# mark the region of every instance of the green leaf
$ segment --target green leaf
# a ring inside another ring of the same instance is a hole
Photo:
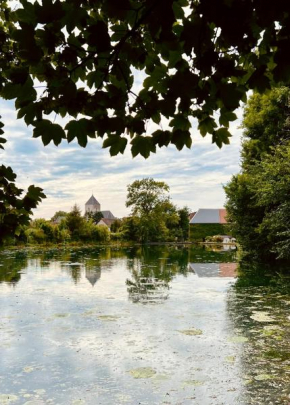
[[[113,156],[117,155],[119,153],[124,153],[127,144],[127,140],[126,138],[115,135],[112,135],[105,139],[103,143],[103,148],[110,148],[110,155]]]
[[[168,131],[157,130],[152,134],[153,138],[153,142],[159,146],[160,147],[164,146],[168,146],[171,141],[172,136],[172,132]]]
[[[51,123],[49,120],[40,120],[42,121],[35,122],[34,125],[35,127],[33,133],[33,137],[36,138],[41,136],[43,144],[48,145],[52,140],[57,147],[61,142],[63,138],[64,140],[65,138],[65,133],[63,129],[60,125]]]
[[[191,124],[188,119],[188,118],[181,114],[178,114],[170,121],[169,126],[173,127],[173,130],[179,129],[185,131],[189,130],[191,128]]]
[[[140,154],[146,159],[149,157],[151,152],[155,153],[156,151],[156,147],[153,141],[152,137],[146,136],[136,136],[131,142],[132,147],[131,148],[133,158],[139,154]]]
[[[7,100],[11,100],[16,98],[18,95],[22,85],[16,84],[7,83],[2,89],[0,93],[3,98]]]
[[[235,84],[231,83],[223,83],[219,85],[220,89],[220,93],[221,99],[226,109],[232,110],[235,109],[239,107],[241,98],[243,94],[243,92],[239,90]]]
[[[155,111],[153,115],[152,114],[151,118],[153,121],[154,122],[157,124],[159,124],[161,120],[161,116],[159,112],[157,111]]]
[[[178,150],[182,150],[184,146],[185,146],[190,149],[192,142],[191,136],[189,131],[183,130],[177,129],[179,130],[174,131],[172,135],[171,142],[172,143],[175,145]]]
[[[65,128],[68,132],[67,135],[67,139],[69,143],[76,137],[80,146],[85,147],[86,147],[87,143],[87,138],[88,136],[93,137],[95,137],[95,133],[93,125],[93,123],[87,119],[83,118],[79,120],[72,120],[67,124]]]
[[[208,133],[213,133],[214,129],[217,125],[215,121],[212,117],[207,117],[204,119],[199,121],[198,129],[199,129],[202,136],[204,136]]]
[[[229,144],[230,142],[229,138],[232,136],[228,130],[227,128],[221,128],[215,131],[214,132],[212,138],[212,143],[214,143],[220,148],[221,148],[223,144]]]
[[[231,121],[235,121],[237,118],[236,114],[234,112],[226,110],[227,109],[222,108],[220,112],[220,114],[219,121],[220,125],[227,127],[229,126],[229,122]]]
[[[176,19],[183,19],[184,15],[184,13],[183,9],[179,3],[180,2],[174,1],[172,6],[174,13]]]
[[[86,76],[88,86],[91,88],[94,86],[96,87],[94,88],[99,88],[99,85],[100,87],[102,83],[104,78],[104,73],[98,70],[91,72]]]

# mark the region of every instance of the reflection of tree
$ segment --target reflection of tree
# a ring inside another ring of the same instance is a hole
[[[1,262],[2,266],[0,266],[0,283],[5,282],[13,286],[17,284],[21,278],[21,272],[27,265],[27,256],[25,252],[17,252],[14,254],[13,252],[13,257],[6,255],[1,255]]]
[[[159,302],[164,300],[168,298],[169,283],[165,281],[156,278],[136,277],[136,281],[134,282],[128,279],[125,281],[128,286],[127,290],[129,294],[129,298],[134,302],[141,302],[145,303],[150,302]]]
[[[224,245],[194,245],[189,248],[189,262],[198,262],[202,263],[213,262],[223,263],[230,262],[228,263],[236,262],[236,254],[237,256],[236,250],[232,250],[224,249]]]
[[[176,274],[186,274],[187,270],[188,256],[187,249],[180,247],[149,246],[145,247],[143,246],[131,250],[128,254],[127,266],[131,272],[132,279],[126,279],[127,288],[130,299],[134,302],[148,302],[152,301],[157,302],[168,298],[169,283]]]
[[[289,389],[290,383],[289,366],[290,362],[289,341],[290,332],[289,309],[290,280],[289,275],[284,269],[271,267],[243,260],[239,264],[238,272],[239,276],[236,282],[229,291],[227,299],[227,310],[229,319],[238,334],[248,339],[241,348],[241,368],[242,376],[245,380],[244,392],[240,403],[251,404],[268,404],[272,403],[289,404]]]

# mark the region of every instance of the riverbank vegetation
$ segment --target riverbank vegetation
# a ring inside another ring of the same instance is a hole
[[[172,202],[169,195],[169,187],[166,183],[156,181],[150,178],[138,180],[129,185],[126,205],[132,209],[130,216],[120,219],[116,219],[111,228],[98,224],[101,219],[100,211],[83,216],[79,207],[75,205],[70,212],[57,211],[50,220],[42,219],[36,219],[20,227],[18,235],[5,239],[5,244],[43,244],[76,243],[106,243],[110,241],[128,242],[133,241],[139,243],[187,241],[188,237],[188,231],[189,223],[188,219],[189,211],[187,207],[179,209]]]
[[[233,177],[225,187],[227,202],[228,219],[231,224],[233,234],[240,243],[245,252],[250,254],[254,258],[264,261],[273,260],[290,260],[290,164],[290,107],[289,100],[290,92],[288,88],[282,87],[274,89],[266,95],[254,94],[250,99],[245,109],[243,121],[244,132],[243,136],[241,172]]]

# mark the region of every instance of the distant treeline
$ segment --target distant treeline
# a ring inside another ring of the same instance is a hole
[[[93,243],[97,242],[104,243],[111,241],[132,241],[140,243],[156,242],[185,241],[188,239],[189,226],[189,209],[186,207],[179,209],[172,203],[168,195],[169,189],[168,185],[162,182],[158,182],[152,179],[142,179],[134,182],[128,186],[128,192],[126,205],[133,208],[130,216],[122,219],[117,219],[111,224],[110,229],[107,226],[98,224],[102,217],[99,212],[82,216],[80,208],[76,205],[72,208],[70,212],[58,211],[54,215],[50,220],[42,219],[36,219],[31,221],[29,225],[21,227],[18,237],[11,238],[6,240],[6,244],[22,243],[27,244],[71,243],[76,242]]]

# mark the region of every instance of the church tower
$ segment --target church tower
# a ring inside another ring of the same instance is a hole
[[[86,214],[90,212],[92,213],[99,212],[101,208],[100,203],[96,200],[94,196],[92,195],[88,201],[86,202],[85,207],[85,212]]]

